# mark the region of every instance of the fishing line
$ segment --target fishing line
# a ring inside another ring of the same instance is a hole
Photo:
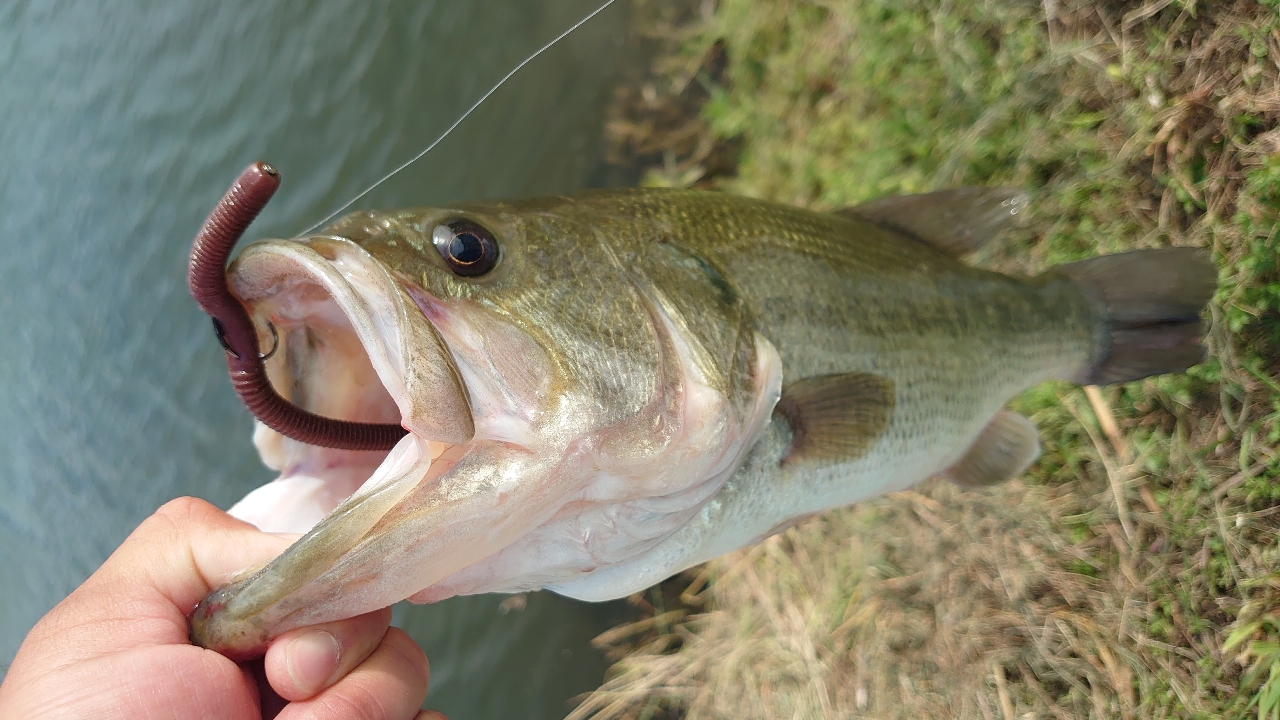
[[[444,140],[482,104],[525,66],[613,4],[617,0],[606,0],[605,2],[556,37],[528,56],[514,67],[458,117],[442,134],[416,155],[379,179],[346,203],[318,222],[304,230],[299,236],[308,234],[330,221],[382,184],[422,158]]]

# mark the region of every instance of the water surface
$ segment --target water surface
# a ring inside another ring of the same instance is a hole
[[[185,259],[192,234],[232,179],[250,160],[267,159],[283,172],[283,188],[250,233],[251,238],[296,234],[422,147],[518,60],[591,9],[593,2],[516,0],[203,2],[79,0],[55,3],[16,2],[0,6],[0,318],[0,663],[8,663],[29,626],[95,569],[131,528],[169,498],[190,493],[225,507],[270,477],[250,446],[251,420],[228,387],[221,351],[184,286]],[[556,193],[582,187],[597,169],[603,106],[624,55],[625,9],[613,8],[524,71],[430,157],[361,201],[362,208],[428,204],[452,200]],[[615,617],[616,609],[535,593],[522,611],[500,612],[501,597],[462,598],[397,614],[428,652],[433,666],[432,705],[458,718],[560,717],[567,698],[598,684],[605,662],[587,643]]]

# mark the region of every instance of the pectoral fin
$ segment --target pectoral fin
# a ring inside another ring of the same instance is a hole
[[[884,197],[857,206],[836,210],[837,214],[863,219],[905,234],[956,257],[975,251],[991,239],[1027,205],[1027,195],[1014,188],[966,187],[924,194]]]
[[[1039,455],[1040,450],[1037,429],[1026,416],[1009,411],[1000,411],[990,422],[978,437],[963,458],[942,474],[962,487],[975,488],[998,484],[1016,477],[1025,471]]]
[[[812,461],[826,463],[845,462],[863,456],[887,429],[895,404],[893,382],[882,376],[868,373],[849,373],[806,378],[792,383],[784,388],[775,410],[787,419],[792,428],[793,438],[790,451],[782,462]]]

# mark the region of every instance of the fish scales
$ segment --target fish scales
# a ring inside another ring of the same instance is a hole
[[[766,533],[776,524],[763,519],[782,513],[800,516],[909,486],[954,462],[1011,395],[1041,380],[1069,377],[1089,360],[1095,349],[1100,318],[1077,286],[1064,277],[1015,278],[971,267],[922,243],[867,222],[728,195],[644,190],[588,193],[566,201],[554,198],[536,211],[589,218],[600,243],[615,248],[609,254],[624,264],[650,255],[655,245],[675,243],[710,265],[717,279],[728,283],[761,334],[777,346],[786,379],[850,372],[874,373],[891,379],[896,394],[891,423],[871,454],[824,468],[779,474],[772,466],[741,472],[719,493],[717,507],[733,508],[733,516],[705,520],[704,535],[731,526],[744,529],[722,545],[735,546]],[[685,305],[685,326],[707,347],[723,346],[728,332],[719,309],[707,304]],[[780,421],[757,452],[776,461],[790,437]],[[682,552],[700,542],[689,529],[669,542]],[[722,553],[718,546],[696,556],[699,562]],[[618,574],[642,573],[644,568],[627,568]],[[661,283],[661,269],[648,271]]]

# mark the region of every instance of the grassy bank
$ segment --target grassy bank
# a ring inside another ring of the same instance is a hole
[[[1172,245],[1210,247],[1222,273],[1212,310],[1211,359],[1188,374],[1087,391],[1063,383],[1036,387],[1013,402],[1041,428],[1045,454],[1025,477],[993,490],[964,493],[942,481],[825,515],[635,599],[653,616],[601,639],[620,653],[607,684],[578,707],[576,717],[905,717],[1019,718],[1280,717],[1280,481],[1275,448],[1280,437],[1280,280],[1276,238],[1280,204],[1280,21],[1276,2],[1168,0],[1147,3],[981,0],[721,0],[683,13],[645,6],[666,52],[649,82],[620,97],[611,129],[622,155],[648,162],[650,184],[702,185],[826,210],[884,195],[972,184],[1012,184],[1031,190],[1034,208],[1019,227],[976,260],[1000,270],[1029,272],[1103,252]]]

